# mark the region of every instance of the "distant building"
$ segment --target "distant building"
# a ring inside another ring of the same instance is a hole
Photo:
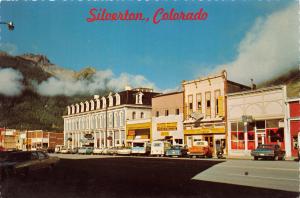
[[[6,150],[15,150],[17,149],[18,137],[18,131],[15,129],[0,128],[0,147],[4,148]]]
[[[290,98],[287,100],[288,106],[287,105],[288,111],[288,115],[287,119],[288,129],[290,131],[291,143],[291,153],[292,157],[297,157],[297,149],[298,149],[300,145],[298,145],[299,140],[298,139],[298,135],[300,132],[300,99],[299,97],[297,98]]]
[[[30,150],[46,149],[50,148],[54,149],[56,145],[63,145],[64,141],[64,135],[63,133],[53,132],[49,132],[41,130],[29,130],[25,132],[25,140],[26,148],[28,148]]]
[[[171,93],[161,94],[156,96],[152,98],[152,139],[155,140],[162,139],[170,141],[173,144],[182,145],[184,144],[183,123],[183,92],[173,92]]]
[[[158,95],[152,89],[142,88],[131,89],[127,86],[126,90],[116,93],[111,93],[106,96],[101,96],[95,95],[93,99],[68,106],[67,109],[67,115],[63,116],[64,122],[64,144],[70,148],[85,146],[102,147],[100,148],[109,147],[122,146],[126,144],[130,144],[131,141],[138,136],[138,138],[146,138],[150,139],[150,126],[139,126],[142,128],[136,128],[135,121],[142,118],[142,119],[151,118],[151,100],[153,96]]]
[[[210,148],[216,153],[216,148],[221,146],[226,147],[226,100],[225,96],[228,93],[251,89],[249,87],[227,80],[227,75],[224,70],[222,73],[201,78],[189,81],[183,81],[182,85],[184,96],[184,133],[185,143],[190,147],[192,146],[194,141],[201,140],[208,141]]]
[[[286,86],[277,86],[273,87],[270,87],[236,93],[228,94],[227,105],[228,103],[228,117],[227,121],[228,129],[228,156],[250,156],[250,152],[260,144],[279,144],[286,152],[287,157],[291,157],[291,151],[290,134],[287,127],[287,122],[285,118],[287,117],[288,113],[286,102]]]

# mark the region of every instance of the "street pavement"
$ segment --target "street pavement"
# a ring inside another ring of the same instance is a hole
[[[200,197],[211,198],[218,197],[222,198],[227,197],[251,197],[294,198],[298,197],[299,193],[294,191],[278,190],[263,187],[262,188],[225,183],[199,180],[194,179],[200,174],[214,167],[221,165],[234,167],[247,165],[256,167],[259,165],[248,165],[253,161],[245,160],[231,160],[227,162],[220,160],[169,158],[129,157],[108,156],[74,155],[57,155],[62,158],[53,171],[31,172],[28,177],[15,177],[9,178],[0,184],[0,198],[33,198],[37,197],[50,198],[76,198],[89,197],[93,198],[128,197],[155,197],[153,198],[178,197]],[[273,164],[272,168],[278,168],[283,167],[292,169],[297,162],[288,161],[284,162],[265,162]],[[251,175],[253,169],[248,169]],[[262,167],[267,166],[262,164]]]
[[[299,163],[291,161],[266,161],[258,160],[260,161],[246,160],[230,160],[223,163],[217,164],[206,170],[196,175],[193,179],[197,180],[215,182],[219,182],[223,183],[241,185],[264,188],[284,190],[286,191],[299,192]]]

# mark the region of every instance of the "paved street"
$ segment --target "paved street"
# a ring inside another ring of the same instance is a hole
[[[281,162],[263,161],[255,162],[247,160],[231,160],[227,162],[216,160],[185,159],[128,157],[63,155],[68,159],[62,159],[52,172],[45,171],[33,173],[26,177],[18,177],[10,178],[1,184],[1,197],[56,197],[54,198],[65,197],[75,198],[78,197],[110,197],[226,197],[269,197],[298,197],[298,192],[270,189],[266,187],[262,188],[244,186],[242,178],[240,185],[234,185],[229,182],[221,183],[223,181],[205,181],[201,180],[201,173],[206,173],[216,167],[221,167],[225,173],[239,174],[243,170],[238,166],[246,166],[250,176],[255,168],[259,174],[260,169],[272,165],[269,170],[271,175],[274,170],[274,177],[282,177],[294,179],[294,168],[299,163],[290,161]],[[287,174],[281,173],[275,175],[275,171],[282,169],[292,169]],[[231,169],[237,170],[237,172],[229,171]],[[260,178],[255,179],[258,183]],[[294,181],[296,186],[298,181]]]
[[[299,163],[290,161],[289,162],[281,161],[263,161],[235,160],[231,160],[226,162],[218,164],[196,175],[193,179],[198,180],[215,182],[219,182],[231,184],[250,186],[266,188],[283,190],[295,192],[299,192]]]

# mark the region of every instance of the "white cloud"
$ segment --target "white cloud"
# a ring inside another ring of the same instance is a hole
[[[276,76],[298,65],[298,37],[299,39],[298,30],[298,11],[297,2],[293,2],[290,6],[274,13],[265,18],[258,18],[253,26],[240,43],[236,60],[223,65],[218,66],[216,70],[227,69],[229,79],[242,83],[249,84],[251,77],[258,83]]]
[[[0,43],[0,51],[4,51],[11,55],[16,55],[17,51],[17,46],[15,44],[9,43]]]
[[[21,81],[23,78],[22,74],[18,71],[10,68],[0,68],[0,94],[2,94],[8,96],[13,96],[21,94],[23,87],[23,85]]]
[[[153,88],[156,86],[151,82],[141,75],[134,75],[126,73],[123,73],[116,77],[111,70],[99,70],[89,79],[79,79],[60,78],[62,79],[52,77],[36,86],[37,92],[43,95],[51,96],[58,95],[64,95],[71,96],[77,94],[93,94],[97,90],[109,88],[118,91],[124,90],[125,86],[138,87],[144,87]]]

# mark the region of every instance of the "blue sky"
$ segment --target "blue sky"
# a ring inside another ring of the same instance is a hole
[[[161,89],[175,88],[184,79],[189,80],[214,70],[218,66],[231,62],[238,58],[241,43],[260,17],[263,20],[273,13],[285,8],[296,1],[233,1],[217,2],[213,1],[195,2],[191,1],[165,2],[134,2],[62,2],[58,1],[52,2],[42,2],[1,2],[1,19],[14,21],[16,28],[11,33],[2,27],[1,35],[2,51],[5,46],[14,46],[12,54],[35,53],[45,55],[55,64],[74,70],[79,70],[87,66],[92,66],[100,70],[110,69],[117,76],[124,72],[134,75],[140,74]],[[196,11],[202,7],[208,14],[208,19],[204,21],[164,21],[157,25],[151,23],[126,21],[116,22],[107,21],[90,23],[86,22],[89,10],[93,8],[105,8],[109,11],[123,11],[127,9],[131,11],[141,11],[151,18],[156,9],[162,7],[167,10],[173,8],[179,11]]]

